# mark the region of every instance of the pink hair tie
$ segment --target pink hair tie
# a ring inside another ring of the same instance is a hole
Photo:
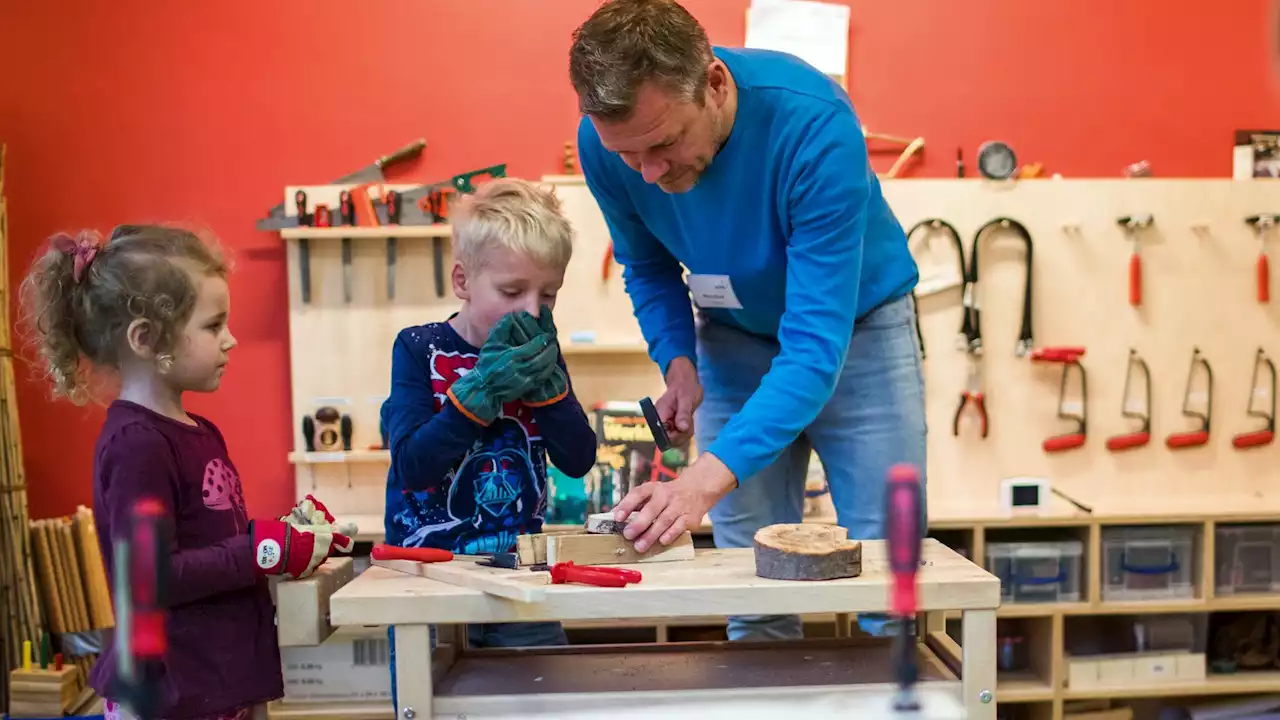
[[[74,258],[73,278],[76,283],[81,282],[84,273],[102,247],[101,235],[93,230],[81,230],[75,238],[65,233],[59,233],[51,238],[51,244],[57,249]]]

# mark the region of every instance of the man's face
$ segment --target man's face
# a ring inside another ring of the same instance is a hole
[[[721,103],[718,96],[709,88],[702,104],[681,100],[672,93],[650,81],[639,89],[635,110],[627,119],[619,121],[592,120],[604,148],[619,155],[627,165],[641,174],[646,182],[655,183],[667,193],[682,193],[692,189],[711,162],[723,138],[717,137]]]

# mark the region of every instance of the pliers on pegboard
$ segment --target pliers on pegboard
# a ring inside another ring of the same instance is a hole
[[[985,404],[985,399],[981,384],[981,359],[971,353],[969,357],[970,363],[968,380],[966,387],[962,392],[953,420],[953,435],[959,436],[961,418],[967,406],[972,404],[980,422],[980,434],[982,438],[986,438],[988,434],[988,416]]]

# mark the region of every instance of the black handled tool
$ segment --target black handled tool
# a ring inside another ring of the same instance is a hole
[[[352,257],[351,238],[343,237],[341,243],[344,302],[350,303],[352,298],[351,293],[351,271]],[[340,220],[343,225],[354,226],[355,222],[354,208],[351,193],[345,189],[340,192]]]
[[[438,236],[432,238],[433,246],[434,280],[437,297],[445,297],[445,264],[443,238]],[[426,199],[428,208],[431,215],[433,224],[444,224],[447,220],[447,213],[444,192],[438,189],[434,189],[429,192]]]
[[[648,396],[640,400],[640,407],[659,451],[664,452],[671,447],[669,436],[653,402]]]
[[[970,352],[981,355],[983,347],[980,324],[980,305],[977,293],[979,270],[979,252],[980,241],[988,231],[998,228],[1011,232],[1022,240],[1025,248],[1025,280],[1020,337],[1015,347],[1015,356],[1025,357],[1034,345],[1032,327],[1032,293],[1033,243],[1031,235],[1024,225],[1013,219],[1001,217],[992,220],[980,227],[974,236],[971,247],[964,301],[965,311],[969,314],[968,329],[968,343]]]
[[[395,299],[395,283],[396,253],[396,240],[395,236],[389,236],[386,240],[387,268],[387,299]],[[388,190],[385,195],[385,201],[387,209],[387,225],[396,225],[400,224],[401,204],[401,198],[399,193],[394,190]]]
[[[299,254],[300,288],[302,303],[310,303],[310,277],[309,254],[309,239],[303,236],[299,241]],[[312,217],[307,214],[307,194],[302,190],[297,190],[295,194],[295,203],[299,226],[312,226]]]

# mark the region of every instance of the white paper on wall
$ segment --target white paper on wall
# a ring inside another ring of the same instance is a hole
[[[850,9],[847,5],[807,0],[754,0],[748,11],[745,47],[768,49],[796,55],[828,75],[843,79],[847,73]]]

